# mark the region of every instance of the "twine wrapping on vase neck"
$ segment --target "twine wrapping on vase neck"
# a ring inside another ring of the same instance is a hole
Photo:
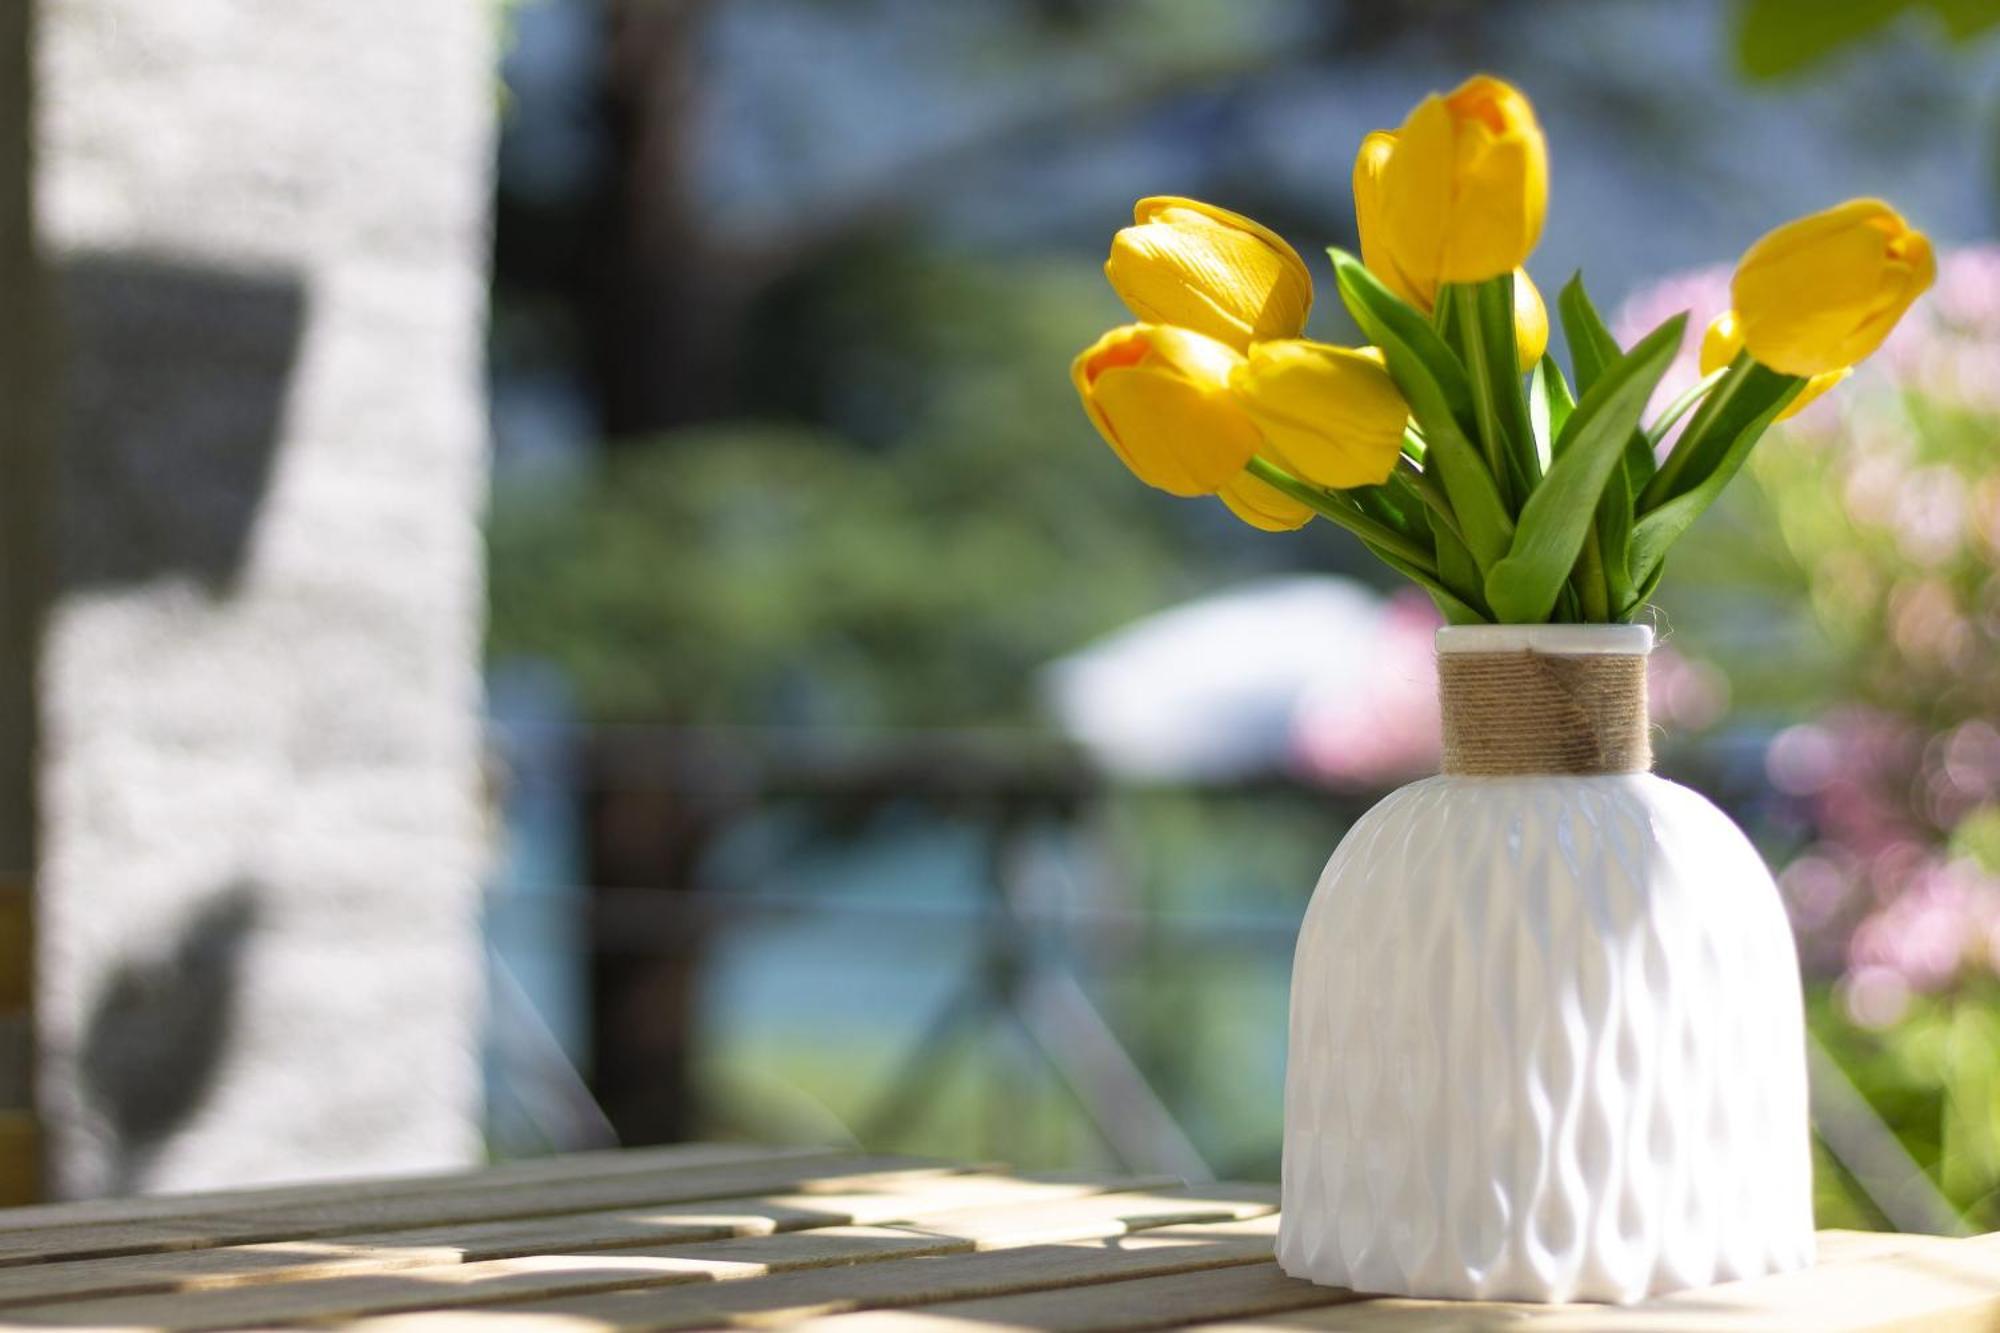
[[[1646,684],[1646,657],[1639,654],[1558,655],[1521,650],[1498,652],[1443,652],[1438,655],[1439,693],[1444,735],[1443,772],[1450,775],[1612,774],[1648,771],[1652,764]]]

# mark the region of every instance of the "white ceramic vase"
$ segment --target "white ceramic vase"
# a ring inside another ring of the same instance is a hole
[[[1581,776],[1434,777],[1402,788],[1371,810],[1339,844],[1315,890],[1297,945],[1292,985],[1279,1263],[1293,1276],[1374,1293],[1451,1298],[1613,1302],[1807,1266],[1814,1256],[1802,1007],[1794,943],[1773,880],[1742,832],[1702,796],[1645,772]],[[1649,652],[1652,632],[1644,626],[1535,626],[1440,630],[1439,653],[1525,648],[1549,654]]]

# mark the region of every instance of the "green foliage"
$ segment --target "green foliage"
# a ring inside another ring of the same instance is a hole
[[[1679,347],[1686,321],[1683,315],[1668,321],[1600,374],[1570,414],[1552,450],[1553,463],[1547,478],[1528,496],[1510,554],[1488,573],[1486,588],[1489,603],[1504,620],[1533,623],[1546,618],[1583,545],[1603,493],[1651,395]]]
[[[2000,870],[2000,803],[1964,754],[1987,735],[2000,700],[2000,660],[1992,653],[2000,585],[1981,505],[1996,493],[1995,415],[1975,373],[1942,382],[1907,365],[1973,367],[1991,361],[1991,330],[1980,321],[1930,317],[1913,326],[1912,362],[1863,365],[1834,408],[1816,409],[1775,429],[1746,464],[1758,485],[1733,488],[1704,521],[1707,537],[1675,555],[1679,628],[1726,666],[1738,714],[1773,730],[1802,721],[1835,743],[1838,761],[1821,786],[1788,809],[1786,838],[1815,865],[1841,867],[1841,908],[1801,923],[1816,968],[1847,972],[1836,985],[1816,984],[1810,1007],[1814,1032],[1946,1197],[1978,1229],[2000,1226],[2000,996],[1982,919],[1925,886],[1942,866],[1974,892]],[[1964,956],[1955,965],[1911,974],[1886,942],[1928,937],[1963,933]],[[1864,968],[1886,968],[1908,995],[1873,1011],[1850,1000]],[[1827,1225],[1855,1221],[1829,1193],[1821,1195]]]
[[[547,657],[567,668],[592,715],[713,723],[758,720],[880,725],[986,721],[1021,716],[1031,669],[1081,640],[1167,599],[1174,567],[1136,526],[1115,539],[1084,497],[1036,494],[1036,484],[980,477],[978,468],[928,472],[862,454],[835,438],[776,428],[743,428],[673,437],[618,453],[580,489],[499,493],[492,530],[493,652]]]
[[[701,723],[960,725],[1028,717],[1033,668],[1120,624],[1191,594],[1311,553],[1337,551],[1332,533],[1270,540],[1215,508],[1196,511],[1134,486],[1109,450],[1094,442],[1062,375],[1076,328],[1106,319],[1101,300],[1071,265],[966,262],[886,247],[831,262],[759,332],[756,397],[841,429],[738,422],[610,448],[593,472],[567,483],[497,484],[491,528],[491,654],[542,656],[567,669],[590,717]]]
[[[1918,997],[1900,1023],[1879,1032],[1858,1028],[1845,1020],[1834,993],[1821,987],[1808,998],[1814,1031],[1884,1120],[1893,1125],[1904,1147],[1976,1229],[2000,1226],[2000,985],[1990,979],[1954,995]]]
[[[1666,548],[1716,499],[1758,437],[1804,384],[1741,359],[1727,374],[1702,382],[1655,425],[1660,435],[1680,412],[1701,404],[1665,468],[1655,473],[1653,436],[1643,426],[1643,414],[1685,336],[1685,316],[1669,320],[1628,352],[1619,347],[1576,277],[1560,293],[1559,312],[1574,354],[1577,392],[1574,396],[1554,360],[1544,356],[1525,385],[1517,363],[1511,274],[1472,286],[1446,285],[1432,320],[1399,299],[1350,254],[1330,251],[1344,304],[1382,354],[1408,404],[1420,445],[1413,483],[1432,504],[1429,525],[1404,533],[1418,549],[1369,549],[1425,588],[1451,622],[1623,621],[1638,616],[1659,581]],[[1320,512],[1341,521],[1330,505],[1299,495]],[[1267,470],[1258,474],[1281,489],[1291,489]]]
[[[1380,349],[1424,436],[1426,461],[1433,460],[1467,548],[1482,570],[1503,556],[1512,537],[1512,523],[1492,475],[1475,448],[1467,422],[1472,412],[1472,391],[1461,363],[1428,321],[1389,291],[1357,259],[1343,251],[1330,249],[1343,301],[1371,343]]]
[[[1667,465],[1654,475],[1641,498],[1642,517],[1632,535],[1632,566],[1639,579],[1651,578],[1664,560],[1666,551],[1718,497],[1743,465],[1757,441],[1804,387],[1804,380],[1775,373],[1741,355],[1722,378],[1685,431]]]
[[[1558,296],[1558,313],[1571,349],[1577,393],[1588,393],[1605,370],[1620,357],[1622,351],[1587,295],[1581,273],[1576,273],[1564,287]]]
[[[1738,0],[1735,40],[1737,60],[1744,73],[1757,80],[1793,76],[1849,48],[1862,44],[1907,14],[1923,14],[1939,22],[1950,41],[1969,42],[2000,24],[2000,7],[1987,0]]]

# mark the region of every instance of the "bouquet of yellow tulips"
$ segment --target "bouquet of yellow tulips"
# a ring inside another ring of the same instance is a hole
[[[1146,198],[1114,240],[1105,274],[1140,322],[1111,330],[1076,359],[1071,373],[1089,416],[1120,459],[1144,482],[1180,496],[1215,495],[1253,527],[1282,532],[1321,516],[1348,529],[1385,563],[1424,587],[1451,623],[1611,622],[1635,618],[1658,585],[1667,551],[1731,480],[1766,427],[1831,387],[1878,347],[1936,272],[1929,241],[1883,201],[1860,198],[1778,227],[1747,250],[1732,279],[1732,309],[1704,332],[1701,381],[1647,422],[1648,404],[1683,340],[1685,315],[1671,319],[1628,348],[1619,346],[1575,277],[1556,302],[1570,352],[1569,374],[1547,353],[1547,308],[1522,266],[1540,238],[1548,193],[1547,144],[1528,99],[1505,82],[1483,75],[1415,107],[1398,131],[1370,133],[1358,152],[1353,181],[1361,256],[1330,250],[1339,296],[1372,346],[1346,349],[1302,337],[1314,294],[1306,263],[1279,235],[1238,214],[1187,198]]]

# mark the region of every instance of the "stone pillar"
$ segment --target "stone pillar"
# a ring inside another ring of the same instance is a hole
[[[0,4],[0,504],[0,1206],[29,1202],[36,1196],[39,1152],[32,1106],[31,940],[29,927],[35,852],[35,668],[46,554],[44,528],[49,432],[49,336],[42,274],[33,236],[31,50],[31,10],[22,4]]]
[[[493,0],[40,0],[38,216],[66,334],[51,604],[41,656],[42,830],[38,955],[39,1087],[55,1188],[64,1195],[168,1189],[447,1167],[478,1156],[479,883],[485,842],[477,773],[485,438],[482,339],[495,84]]]

